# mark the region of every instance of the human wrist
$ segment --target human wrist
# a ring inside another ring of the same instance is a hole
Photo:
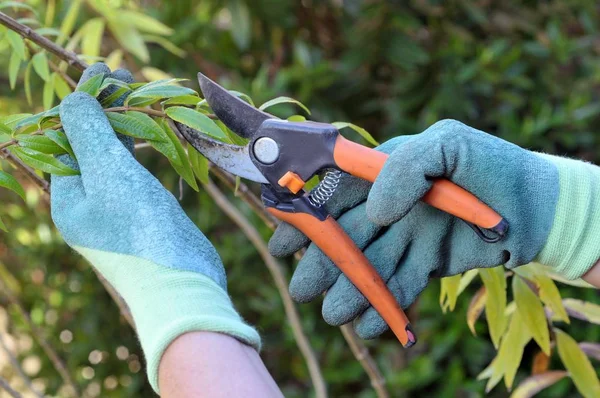
[[[245,323],[235,309],[226,291],[210,278],[198,272],[177,270],[161,266],[142,258],[83,248],[74,247],[99,270],[123,298],[130,308],[135,324],[136,330],[146,359],[148,378],[154,390],[158,393],[158,367],[163,354],[171,342],[181,335],[193,331],[206,331],[226,334],[258,350],[260,349],[260,338],[256,330]]]
[[[536,256],[536,261],[552,267],[559,273],[569,279],[579,278],[594,266],[600,257],[600,168],[587,162],[547,155],[540,155],[556,166],[559,172],[559,195],[553,224],[546,243],[541,252]]]

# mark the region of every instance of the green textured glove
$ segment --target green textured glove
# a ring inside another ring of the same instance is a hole
[[[208,331],[228,334],[258,349],[260,345],[259,336],[253,328],[245,324],[234,308],[227,294],[225,271],[216,250],[185,214],[177,201],[132,155],[133,140],[123,137],[119,141],[98,101],[86,93],[76,92],[64,99],[60,106],[60,114],[64,129],[77,158],[77,165],[70,157],[62,160],[80,169],[81,175],[65,177],[52,176],[51,207],[53,220],[67,243],[86,258],[111,284],[124,299],[131,310],[139,338],[146,357],[148,377],[153,388],[158,393],[158,367],[162,354],[171,342],[180,335],[192,331]],[[110,71],[104,64],[96,64],[85,71],[82,82],[97,74],[109,75]],[[113,76],[133,81],[128,71],[116,71]]]
[[[587,271],[600,257],[600,168],[586,163],[531,152],[453,120],[445,120],[435,124],[421,134],[394,138],[377,149],[391,155],[373,186],[356,178],[345,176],[334,196],[327,205],[328,209],[375,266],[401,305],[407,308],[427,285],[429,278],[454,275],[474,268],[493,267],[502,264],[511,268],[537,260],[551,266],[569,278],[577,278]],[[311,301],[327,291],[323,306],[323,317],[331,325],[340,325],[355,320],[355,330],[362,338],[374,338],[386,330],[387,325],[359,292],[315,245],[311,245],[295,271],[290,286],[290,291],[294,299],[301,302]],[[464,222],[425,204],[419,200],[431,187],[430,178],[444,177],[467,189],[503,216],[509,222],[509,232],[503,240],[492,244],[483,242]],[[290,225],[281,224],[269,243],[270,251],[277,256],[289,255],[308,243],[307,239]]]

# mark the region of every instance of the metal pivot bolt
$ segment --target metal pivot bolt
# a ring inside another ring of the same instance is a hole
[[[279,149],[278,145],[275,140],[268,137],[261,137],[255,141],[253,148],[254,155],[261,163],[266,164],[273,164],[278,159],[279,155]]]

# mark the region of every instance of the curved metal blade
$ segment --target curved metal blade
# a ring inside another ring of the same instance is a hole
[[[177,127],[187,141],[197,150],[218,167],[230,173],[240,177],[260,183],[269,183],[266,179],[251,161],[248,146],[240,146],[228,144],[215,140],[194,129],[175,121]]]
[[[251,139],[262,123],[267,119],[275,118],[275,117],[252,106],[231,93],[201,73],[197,73],[200,86],[206,100],[220,120],[230,129],[237,134],[245,138]]]

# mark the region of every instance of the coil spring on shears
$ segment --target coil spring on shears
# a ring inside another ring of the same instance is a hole
[[[312,205],[318,208],[322,207],[334,194],[340,182],[342,172],[337,170],[332,169],[327,171],[324,177],[315,189],[312,190],[308,197],[309,200]]]

